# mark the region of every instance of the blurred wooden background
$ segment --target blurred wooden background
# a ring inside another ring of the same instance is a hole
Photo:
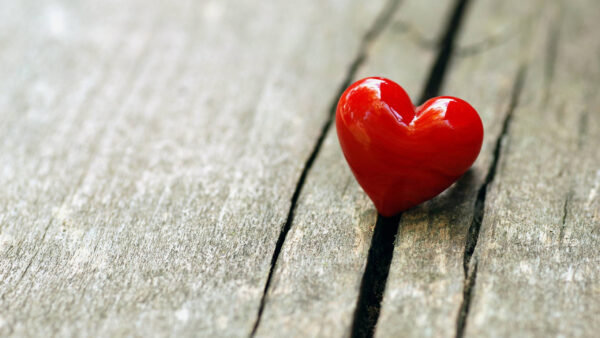
[[[600,65],[600,3],[596,0],[567,1],[421,0],[191,1],[147,1],[1,0],[0,19],[0,336],[93,336],[324,337],[359,336],[396,337],[598,336],[600,329]],[[354,80],[371,75],[387,76],[403,85],[416,104],[435,95],[455,95],[467,100],[481,113],[486,133],[482,153],[472,169],[444,194],[393,219],[379,219],[372,205],[353,178],[343,158],[331,122],[339,93]]]

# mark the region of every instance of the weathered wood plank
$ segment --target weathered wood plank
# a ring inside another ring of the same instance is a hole
[[[477,204],[478,193],[485,188],[486,178],[493,166],[496,144],[503,131],[503,125],[511,106],[511,97],[524,53],[531,38],[530,24],[532,15],[538,10],[538,4],[534,2],[522,3],[518,6],[511,2],[480,1],[471,3],[459,35],[444,86],[439,94],[459,96],[470,102],[478,111],[484,124],[485,138],[481,152],[472,169],[453,186],[431,201],[404,213],[401,220],[380,317],[376,332],[379,337],[398,336],[425,336],[446,337],[455,336],[458,330],[465,278],[465,251],[471,240],[469,230],[477,218]],[[489,45],[493,39],[497,40],[496,44]]]
[[[145,1],[60,2],[45,6],[33,1],[12,2],[12,19],[1,23],[9,32],[25,31],[18,41],[2,39],[22,58],[14,75],[16,88],[6,99],[1,115],[0,174],[0,333],[20,335],[165,335],[241,336],[250,334],[268,273],[272,251],[288,212],[291,196],[305,161],[327,117],[327,109],[359,47],[361,39],[383,6],[383,1],[318,1],[298,3],[275,1],[257,3],[226,1],[149,2]]]
[[[294,219],[275,269],[272,284],[267,296],[265,309],[256,336],[279,336],[283,334],[290,336],[349,336],[377,213],[372,204],[356,182],[346,163],[339,146],[334,125],[332,126],[309,174],[299,199]],[[435,41],[443,32],[444,17],[448,15],[452,2],[401,1],[396,14],[378,39],[368,46],[366,63],[358,70],[355,79],[377,75],[389,77],[401,83],[416,101],[422,90],[437,50],[426,41]],[[438,10],[431,11],[436,5]]]
[[[460,326],[459,314],[461,309],[465,279],[465,255],[469,257],[469,248],[473,236],[469,232],[479,216],[477,201],[494,164],[495,150],[498,138],[502,135],[504,123],[511,109],[511,98],[517,82],[519,70],[531,39],[531,25],[539,8],[536,2],[518,3],[490,1],[475,1],[467,9],[467,13],[458,36],[444,85],[439,94],[458,96],[470,102],[479,112],[484,125],[485,137],[480,156],[470,171],[448,190],[431,201],[406,212],[402,216],[376,334],[380,337],[399,336],[420,336],[448,337],[455,336]]]
[[[600,29],[600,4],[596,1],[561,2],[547,3],[529,59],[526,80],[507,135],[504,140],[497,175],[489,189],[481,232],[472,265],[473,295],[466,328],[466,336],[534,336],[597,337],[600,330],[600,200],[597,195],[600,184],[600,118],[598,88],[600,81],[600,41],[597,33]]]

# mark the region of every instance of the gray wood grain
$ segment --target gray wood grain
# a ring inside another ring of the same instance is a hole
[[[484,143],[479,157],[471,169],[456,183],[441,195],[426,203],[406,212],[402,216],[376,334],[378,337],[401,336],[424,337],[452,337],[456,335],[459,312],[462,304],[465,281],[464,256],[470,228],[476,217],[476,201],[493,163],[496,143],[502,132],[503,125],[511,106],[511,97],[525,53],[529,48],[535,16],[539,10],[538,3],[533,2],[521,3],[490,1],[474,1],[469,8],[457,39],[453,57],[440,94],[460,97],[471,103],[481,116],[485,131]]]
[[[600,330],[600,201],[598,194],[600,183],[600,116],[598,95],[600,46],[598,37],[600,6],[596,0],[547,4],[536,28],[536,37],[528,54],[527,77],[508,133],[503,144],[497,176],[489,190],[481,232],[471,269],[475,272],[471,310],[467,319],[466,336],[528,336],[597,337]]]
[[[349,169],[341,152],[333,125],[309,174],[299,199],[294,219],[275,269],[273,280],[267,298],[262,320],[256,336],[289,336],[308,337],[319,336],[336,337],[349,335],[362,277],[377,215],[372,203],[360,188]],[[425,42],[434,41],[442,34],[444,19],[451,8],[452,1],[443,2],[403,1],[389,24],[379,37],[368,46],[367,59],[356,75],[355,80],[367,76],[386,76],[400,83],[413,98],[419,97],[437,50]],[[429,11],[434,4],[440,7],[436,11]]]
[[[252,331],[269,271],[271,258],[301,172],[330,112],[330,106],[346,76],[382,75],[396,80],[417,100],[432,66],[453,2],[404,0],[380,35],[364,35],[383,20],[384,1],[241,2],[237,1],[58,1],[46,3],[3,0],[0,13],[0,190],[0,336],[247,336]],[[487,131],[482,151],[472,170],[441,196],[402,214],[376,336],[570,336],[595,337],[600,329],[600,151],[600,101],[596,94],[600,77],[599,4],[594,0],[556,2],[473,0],[463,24],[441,94],[463,97],[479,111]],[[375,209],[353,178],[340,151],[334,128],[330,128],[302,189],[294,219],[275,269],[257,336],[349,336],[376,217]],[[347,72],[361,56],[366,57],[355,74]]]
[[[33,1],[11,2],[9,15],[0,24],[2,73],[12,80],[2,83],[0,122],[0,334],[41,336],[56,335],[161,335],[244,336],[251,332],[268,273],[271,256],[290,205],[290,199],[305,161],[327,117],[329,105],[359,47],[362,38],[383,6],[383,2],[341,1],[282,2],[196,1],[159,2],[133,1],[74,2],[60,1],[44,4]]]

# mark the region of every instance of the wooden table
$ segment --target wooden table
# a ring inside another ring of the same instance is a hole
[[[420,0],[192,1],[107,0],[103,1],[5,1],[0,17],[0,336],[79,336],[330,337],[351,336],[474,337],[527,336],[598,337],[600,330],[600,47],[600,4],[597,0],[551,1],[498,0],[448,1]],[[381,219],[354,179],[341,154],[332,122],[337,97],[353,80],[370,75],[382,75],[401,83],[416,103],[437,95],[454,95],[468,100],[480,112],[486,133],[481,155],[471,170],[444,194],[395,218]]]

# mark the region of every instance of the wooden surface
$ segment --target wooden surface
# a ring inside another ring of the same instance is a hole
[[[296,209],[293,226],[287,236],[275,272],[272,285],[267,296],[265,310],[258,332],[260,336],[270,336],[284,325],[285,331],[297,336],[347,336],[351,333],[353,317],[377,215],[369,199],[362,191],[349,169],[341,152],[334,127],[328,131],[323,145],[306,181]],[[442,33],[444,17],[452,2],[446,1],[434,18],[426,9],[437,1],[431,1],[424,7],[422,1],[404,1],[399,4],[377,39],[365,47],[366,59],[352,76],[353,81],[369,75],[384,75],[399,81],[408,92],[418,95],[426,79],[428,69],[435,55],[435,49],[425,49],[413,40],[413,36],[404,27],[431,31],[427,38],[434,40]]]
[[[245,336],[252,330],[270,267],[271,256],[287,214],[298,177],[328,114],[328,109],[365,34],[383,7],[384,2],[340,2],[296,4],[276,1],[256,7],[256,3],[221,2],[161,2],[147,7],[145,1],[129,2],[125,8],[117,1],[96,6],[64,2],[46,7],[27,2],[15,4],[14,16],[6,25],[17,25],[19,30],[35,29],[31,41],[21,41],[28,36],[11,37],[6,43],[26,43],[31,57],[14,67],[15,77],[31,76],[15,91],[3,113],[2,143],[2,207],[2,332],[18,335],[79,334],[109,335],[150,334]]]
[[[596,336],[600,330],[600,204],[597,194],[600,183],[600,131],[597,89],[600,82],[600,70],[597,66],[600,55],[600,41],[596,33],[600,8],[594,0],[546,7],[536,25],[526,65],[527,73],[510,128],[504,140],[496,179],[490,187],[479,241],[471,267],[474,283],[471,309],[466,329],[468,336],[486,335],[515,336],[518,331],[540,336]]]
[[[433,336],[454,337],[459,329],[459,316],[464,305],[465,275],[465,264],[469,263],[467,245],[477,243],[476,227],[483,216],[480,209],[485,202],[482,193],[495,178],[491,173],[497,165],[498,138],[503,137],[503,126],[511,114],[515,92],[522,81],[523,49],[528,48],[531,16],[539,4],[532,2],[517,6],[513,3],[482,0],[470,4],[469,15],[462,24],[463,30],[456,40],[455,53],[442,91],[465,99],[477,108],[484,124],[485,136],[484,143],[478,159],[470,171],[453,186],[437,198],[403,214],[400,224],[377,332],[378,337],[397,336],[404,333],[413,336]],[[497,45],[470,52],[470,48],[495,37],[503,37],[508,34],[513,34]]]
[[[3,1],[0,16],[0,258],[0,336],[138,336],[325,337],[358,336],[396,337],[598,336],[600,324],[600,102],[596,94],[600,81],[599,3],[594,0],[570,1],[337,1],[269,2],[215,1],[58,1]],[[480,112],[486,133],[481,155],[471,170],[443,194],[393,219],[381,219],[345,165],[331,120],[338,95],[352,81],[371,74],[393,78],[408,91],[415,104],[432,95],[454,95],[466,99]]]

